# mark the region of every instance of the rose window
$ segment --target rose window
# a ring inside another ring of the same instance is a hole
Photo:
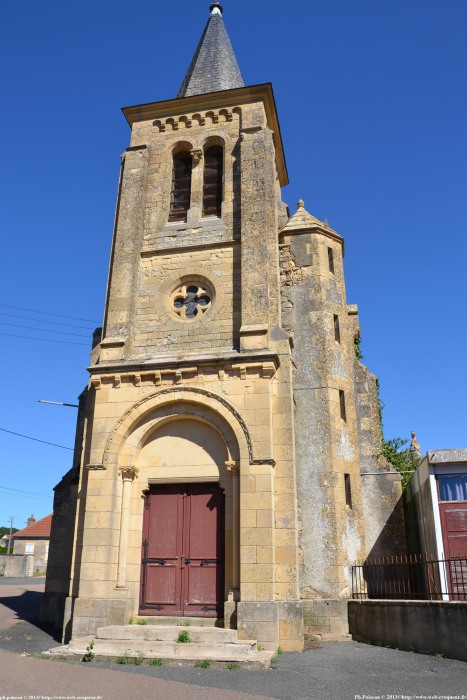
[[[203,286],[193,285],[183,285],[176,290],[172,295],[173,307],[175,312],[179,315],[181,319],[187,320],[191,320],[204,314],[211,307],[211,297]]]

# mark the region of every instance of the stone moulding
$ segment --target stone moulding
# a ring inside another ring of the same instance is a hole
[[[212,124],[216,124],[220,122],[232,122],[235,114],[238,118],[241,112],[240,108],[236,107],[232,109],[223,109],[216,111],[208,111],[204,114],[196,113],[191,116],[185,114],[175,118],[171,117],[164,119],[157,119],[153,121],[153,126],[155,130],[161,133],[191,128],[193,126],[203,126]]]
[[[272,457],[260,458],[255,457],[253,443],[246,423],[236,408],[222,396],[200,387],[177,387],[171,386],[149,394],[133,404],[118,420],[108,438],[104,451],[102,465],[93,465],[88,467],[94,469],[106,469],[118,463],[118,451],[120,446],[129,435],[137,420],[141,419],[143,415],[163,406],[178,403],[194,404],[214,411],[229,424],[241,448],[242,443],[246,446],[250,464],[268,464],[274,467],[276,462]]]
[[[90,384],[95,390],[99,390],[105,384],[112,384],[116,389],[124,383],[129,383],[140,387],[142,382],[148,382],[157,386],[165,382],[176,384],[188,379],[198,377],[202,378],[204,369],[214,369],[220,380],[228,380],[234,378],[244,379],[253,372],[259,377],[266,378],[273,378],[280,363],[276,354],[267,358],[255,357],[250,358],[246,356],[236,355],[236,361],[228,361],[234,358],[230,358],[223,363],[205,358],[197,360],[193,358],[188,361],[190,364],[168,362],[166,366],[159,363],[159,369],[145,369],[116,371],[110,366],[106,367],[99,365],[89,368],[91,375]]]

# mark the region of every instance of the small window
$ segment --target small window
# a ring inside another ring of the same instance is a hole
[[[34,554],[34,543],[26,543],[25,546],[25,554]]]
[[[221,217],[223,169],[223,151],[222,147],[217,145],[207,148],[204,154],[203,198],[203,202],[202,215],[205,217],[210,216]]]
[[[346,421],[346,414],[345,399],[345,395],[343,390],[339,390],[340,415],[342,420]]]
[[[350,474],[345,473],[344,476],[345,495],[346,505],[352,508],[352,504],[351,483]]]
[[[334,262],[333,249],[329,247],[328,248],[328,263],[329,271],[334,274]]]
[[[339,319],[338,315],[334,315],[333,317],[334,329],[334,335],[335,339],[339,344],[341,341],[340,334],[340,330]]]
[[[437,478],[439,486],[439,495],[440,501],[467,501],[467,474],[457,474],[459,475],[445,476],[438,476]]]
[[[190,206],[191,188],[192,160],[190,153],[186,152],[182,152],[174,155],[173,164],[171,197],[169,218],[169,222],[186,221],[188,210]]]

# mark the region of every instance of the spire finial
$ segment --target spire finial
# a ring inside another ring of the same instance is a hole
[[[218,0],[214,0],[210,6],[210,13],[211,15],[216,14],[220,14],[222,17],[222,13],[223,9]]]
[[[301,199],[299,199],[297,203],[297,209],[303,209],[304,207],[304,201]]]

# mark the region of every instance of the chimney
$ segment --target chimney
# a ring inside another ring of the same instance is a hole
[[[36,522],[36,520],[33,514],[31,514],[27,521],[27,528]]]

